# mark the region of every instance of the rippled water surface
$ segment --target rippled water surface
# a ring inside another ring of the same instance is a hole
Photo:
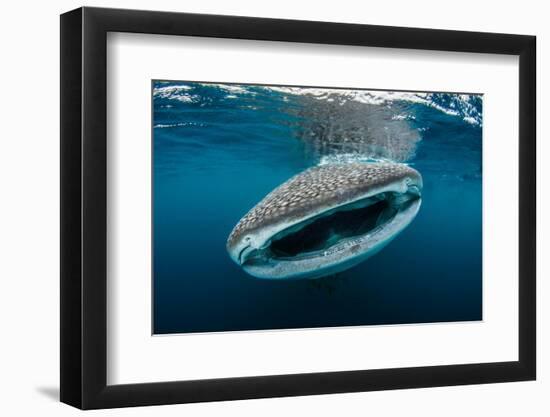
[[[154,333],[173,333],[388,324],[481,320],[482,309],[482,95],[394,92],[159,81],[153,83],[153,241]],[[352,269],[334,276],[313,280],[274,281],[252,278],[230,260],[225,247],[227,236],[242,216],[269,192],[295,174],[314,165],[357,161],[365,163],[381,160],[408,163],[422,174],[424,183],[421,209],[412,224],[381,252]]]

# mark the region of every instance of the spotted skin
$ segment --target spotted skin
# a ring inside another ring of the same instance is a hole
[[[244,235],[252,233],[260,229],[283,221],[290,222],[304,218],[308,214],[320,207],[329,207],[355,200],[366,194],[369,190],[382,187],[405,177],[409,177],[421,182],[420,176],[417,171],[404,164],[392,163],[344,163],[319,166],[311,168],[293,177],[272,191],[240,220],[231,233],[227,242],[228,249]]]

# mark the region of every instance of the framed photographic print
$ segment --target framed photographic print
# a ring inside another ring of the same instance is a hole
[[[535,37],[527,36],[146,11],[82,8],[61,15],[61,401],[84,409],[532,380],[536,375],[535,256]]]

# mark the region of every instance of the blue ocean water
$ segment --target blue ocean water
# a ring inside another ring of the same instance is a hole
[[[154,334],[460,321],[482,320],[482,95],[418,93],[279,87],[244,85],[154,81],[153,86],[153,316]],[[381,252],[354,268],[336,275],[315,280],[278,281],[257,279],[248,275],[228,257],[225,246],[228,235],[241,217],[272,190],[292,176],[314,165],[350,161],[391,160],[410,164],[423,175],[422,207],[412,224]]]

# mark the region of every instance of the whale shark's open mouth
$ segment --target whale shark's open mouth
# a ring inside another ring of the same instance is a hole
[[[320,252],[349,239],[362,236],[372,232],[376,229],[382,227],[393,219],[399,210],[399,206],[395,204],[397,193],[383,193],[358,202],[342,206],[324,213],[281,232],[273,237],[269,248],[274,258],[294,258],[312,256],[318,256]]]
[[[295,261],[324,256],[329,252],[350,243],[359,242],[362,238],[371,237],[382,230],[396,220],[397,214],[405,212],[419,200],[418,194],[413,192],[402,193],[392,192],[385,192],[358,201],[331,209],[281,231],[273,236],[262,249],[249,252],[243,262],[244,267],[263,264],[270,261]]]

